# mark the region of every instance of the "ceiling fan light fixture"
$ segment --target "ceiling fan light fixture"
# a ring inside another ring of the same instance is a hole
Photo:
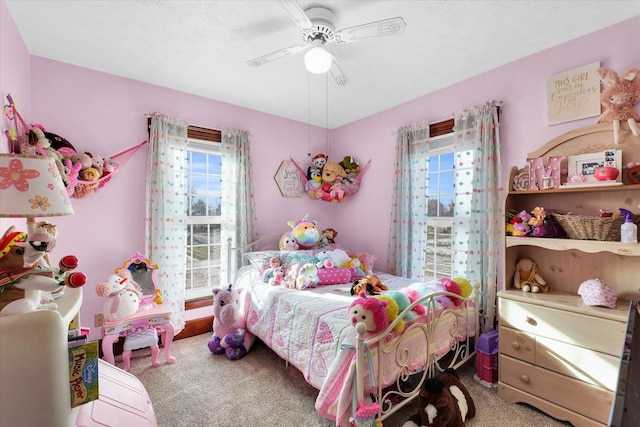
[[[304,60],[305,64],[305,68],[310,72],[316,74],[322,74],[327,72],[331,67],[332,61],[332,57],[330,53],[325,50],[323,46],[313,46],[305,55]]]

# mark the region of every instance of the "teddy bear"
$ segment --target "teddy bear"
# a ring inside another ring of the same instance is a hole
[[[476,412],[474,401],[465,386],[459,379],[455,370],[449,368],[434,378],[430,378],[425,381],[419,393],[418,405],[419,411],[401,426],[404,427],[418,427],[422,426],[439,427],[463,427],[466,420],[473,418]]]
[[[543,292],[547,292],[551,290],[550,286],[545,281],[538,273],[538,267],[531,259],[523,258],[517,262],[515,269],[514,282],[514,287],[517,289],[522,289],[523,292],[530,292],[534,293]]]
[[[105,321],[112,322],[126,318],[136,313],[140,307],[142,296],[141,292],[139,291],[129,278],[114,274],[109,276],[102,282],[96,284],[96,292],[98,295],[106,298],[103,304],[103,314]]]
[[[634,106],[640,99],[640,70],[636,68],[629,68],[621,77],[614,71],[610,69],[600,68],[598,72],[601,81],[604,88],[601,94],[601,103],[605,110],[595,123],[612,122],[613,126],[614,144],[620,144],[620,123],[625,120],[629,125],[631,131],[634,136],[640,136],[640,131],[636,122],[640,121],[640,114],[635,110]]]
[[[213,290],[214,304],[213,334],[208,343],[208,347],[211,352],[215,354],[225,354],[229,360],[237,360],[245,356],[252,346],[255,340],[255,336],[246,329],[246,313],[245,309],[246,301],[246,294],[242,288],[234,288],[231,284],[224,288],[217,288]]]

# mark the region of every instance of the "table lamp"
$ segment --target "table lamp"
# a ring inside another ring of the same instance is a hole
[[[26,217],[28,234],[35,230],[35,217],[49,217],[70,215],[74,213],[68,194],[53,159],[45,157],[20,155],[16,154],[0,154],[0,217],[11,218]]]

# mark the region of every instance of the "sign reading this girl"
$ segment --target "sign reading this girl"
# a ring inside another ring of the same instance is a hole
[[[600,67],[599,61],[590,64],[561,73],[550,77],[547,82],[547,124],[552,125],[585,118],[600,116],[600,79],[597,71]]]

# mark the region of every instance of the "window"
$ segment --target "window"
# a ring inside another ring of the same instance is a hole
[[[463,240],[454,237],[467,231],[454,220],[454,216],[459,218],[462,213],[469,212],[471,201],[469,189],[471,188],[471,162],[464,161],[471,158],[471,152],[454,153],[453,132],[443,135],[431,138],[429,142],[428,177],[427,193],[428,199],[428,211],[427,234],[425,252],[424,281],[445,277],[451,278],[459,276],[465,277],[466,263],[466,246],[458,243]]]
[[[186,269],[186,300],[192,300],[211,295],[211,288],[220,284],[221,249],[221,165],[220,142],[193,138],[190,125],[187,153],[186,181],[188,190],[187,216]]]

